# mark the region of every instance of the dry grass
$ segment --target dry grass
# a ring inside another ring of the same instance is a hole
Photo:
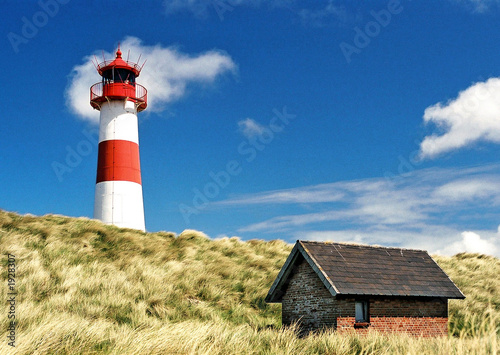
[[[412,338],[402,335],[384,336],[377,334],[361,337],[330,332],[298,338],[294,328],[281,328],[280,305],[269,305],[264,302],[265,295],[291,249],[291,245],[278,241],[267,242],[256,240],[243,242],[236,238],[212,240],[197,231],[186,231],[178,236],[168,232],[145,233],[103,225],[97,221],[49,215],[44,217],[22,216],[0,210],[0,259],[2,263],[0,297],[7,298],[7,253],[15,254],[17,267],[16,286],[18,293],[16,300],[17,336],[15,350],[7,345],[6,332],[8,326],[7,311],[0,311],[1,340],[0,353],[7,354],[305,354],[497,354],[500,331],[500,292],[499,288],[500,260],[482,255],[460,254],[450,258],[436,257],[437,261],[468,297],[465,301],[450,301],[450,336],[446,338],[426,339]]]

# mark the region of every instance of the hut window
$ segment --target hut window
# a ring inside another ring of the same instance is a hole
[[[358,322],[365,323],[369,322],[369,312],[368,314],[369,308],[368,301],[356,301],[355,304],[355,321]]]

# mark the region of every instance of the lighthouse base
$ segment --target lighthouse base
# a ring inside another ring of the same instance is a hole
[[[94,218],[102,221],[103,223],[115,225],[119,227],[136,229],[145,231],[145,226],[143,200],[142,186],[136,183],[127,181],[104,181],[96,184],[95,195],[94,214]]]

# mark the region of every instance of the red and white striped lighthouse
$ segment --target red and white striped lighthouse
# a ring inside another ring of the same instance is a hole
[[[145,224],[139,153],[138,126],[137,113],[147,108],[147,90],[135,81],[139,75],[142,68],[138,64],[123,60],[119,46],[115,59],[96,64],[96,69],[102,77],[102,81],[93,85],[90,90],[90,104],[95,109],[100,110],[100,120],[97,173],[95,193],[94,218],[98,219],[107,224],[111,224],[121,227],[145,230]]]

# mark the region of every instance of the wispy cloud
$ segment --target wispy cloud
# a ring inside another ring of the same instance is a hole
[[[303,8],[297,11],[297,12],[301,19],[304,24],[308,24],[317,27],[324,27],[332,21],[337,21],[341,23],[346,22],[349,17],[348,13],[345,7],[336,4],[333,0],[329,0],[328,3],[321,8],[317,9],[307,8]]]
[[[343,23],[355,15],[349,14],[345,7],[339,4],[340,1],[330,0],[326,2],[309,2],[301,0],[186,0],[164,0],[165,13],[168,15],[184,12],[188,12],[197,18],[205,19],[217,13],[222,21],[226,13],[230,13],[235,9],[239,7],[244,8],[257,8],[265,6],[268,9],[285,9],[295,14],[303,24],[318,27],[322,27],[333,22]]]
[[[423,193],[430,193],[421,189],[415,189],[411,187],[403,187],[399,189],[392,182],[374,179],[353,183],[334,183],[327,185],[322,185],[322,188],[308,187],[303,191],[297,188],[294,192],[288,191],[286,203],[311,203],[324,202],[327,207],[320,207],[321,212],[280,216],[241,228],[242,232],[268,231],[273,230],[287,231],[298,226],[304,226],[320,222],[337,221],[355,223],[359,225],[379,224],[384,225],[415,224],[426,219],[426,214],[422,212],[425,201],[418,197]],[[280,192],[272,192],[268,195],[264,194],[253,198],[253,204],[260,200],[264,204],[274,204],[273,198],[280,195]],[[337,202],[333,209],[328,209],[328,202]],[[240,202],[249,201],[252,197],[244,197]],[[239,200],[233,200],[226,203],[236,204]],[[285,203],[285,199],[281,199],[279,203]]]
[[[497,6],[500,4],[500,0],[450,0],[456,3],[460,4],[468,8],[473,12],[478,13],[485,13],[489,11],[492,7]]]
[[[331,184],[326,184],[322,185],[319,185],[300,188],[281,190],[261,193],[249,196],[243,196],[237,199],[218,202],[219,205],[239,205],[262,204],[275,204],[298,203],[310,203],[331,202],[340,201],[344,196],[344,192],[339,189],[331,188]]]
[[[497,176],[490,176],[486,175],[479,178],[457,180],[438,187],[435,191],[435,196],[443,199],[443,201],[472,201],[477,199],[486,200],[490,200],[493,204],[497,205],[500,203],[499,199],[500,195],[496,192],[500,191],[500,181]]]
[[[317,27],[323,27],[333,23],[342,24],[354,21],[361,15],[358,9],[353,9],[351,2],[338,0],[316,1],[294,0],[164,0],[163,3],[166,15],[170,15],[185,12],[190,13],[197,18],[204,19],[217,14],[222,21],[226,13],[230,13],[237,8],[255,8],[264,7],[273,9],[280,8],[295,13],[303,24],[310,25]],[[474,13],[484,14],[496,7],[500,4],[500,0],[447,0],[460,5]]]
[[[173,47],[162,47],[161,45],[149,46],[142,44],[141,40],[135,37],[126,37],[121,44],[121,49],[126,59],[129,49],[132,56],[130,61],[142,54],[142,58],[148,60],[137,81],[148,89],[148,111],[159,112],[163,110],[166,104],[179,99],[185,95],[188,86],[194,84],[209,84],[214,82],[217,77],[228,72],[235,72],[237,67],[229,55],[221,51],[214,50],[196,55],[188,55]],[[93,55],[84,57],[84,63],[74,67],[70,77],[70,81],[66,91],[67,106],[80,117],[94,123],[98,122],[98,111],[93,110],[89,103],[89,87],[100,79],[92,63]],[[106,59],[114,58],[114,53],[104,52]],[[102,59],[102,51],[95,55]]]
[[[191,12],[195,16],[201,18],[207,17],[209,13],[209,8],[213,6],[214,2],[213,0],[165,0],[163,4],[167,15],[179,12],[187,11]]]
[[[250,118],[245,119],[238,122],[238,126],[240,131],[247,139],[251,139],[260,136],[264,133],[265,129],[265,127],[254,120]]]
[[[236,7],[240,6],[251,7],[257,7],[265,4],[271,7],[283,7],[295,1],[293,0],[165,0],[163,4],[167,15],[168,15],[180,12],[189,12],[199,18],[207,18],[212,10],[216,14],[217,9],[231,11]]]
[[[444,104],[438,103],[425,109],[424,120],[426,124],[433,123],[442,134],[435,133],[425,138],[420,146],[421,158],[433,158],[446,152],[463,148],[482,141],[487,142],[500,143],[500,78],[492,78],[484,82],[479,82],[459,93],[458,97]]]
[[[372,244],[399,245],[407,247],[421,248],[440,253],[453,253],[461,251],[474,251],[473,244],[483,252],[488,252],[487,246],[493,246],[488,253],[500,253],[500,238],[497,232],[493,233],[477,227],[494,223],[499,211],[500,201],[500,165],[485,166],[461,169],[429,169],[417,171],[405,178],[392,180],[379,178],[331,183],[241,196],[216,203],[219,207],[265,205],[270,217],[241,227],[238,231],[242,233],[266,233],[291,235],[300,239],[331,239]],[[285,203],[291,213],[272,216],[273,211],[282,211]]]

